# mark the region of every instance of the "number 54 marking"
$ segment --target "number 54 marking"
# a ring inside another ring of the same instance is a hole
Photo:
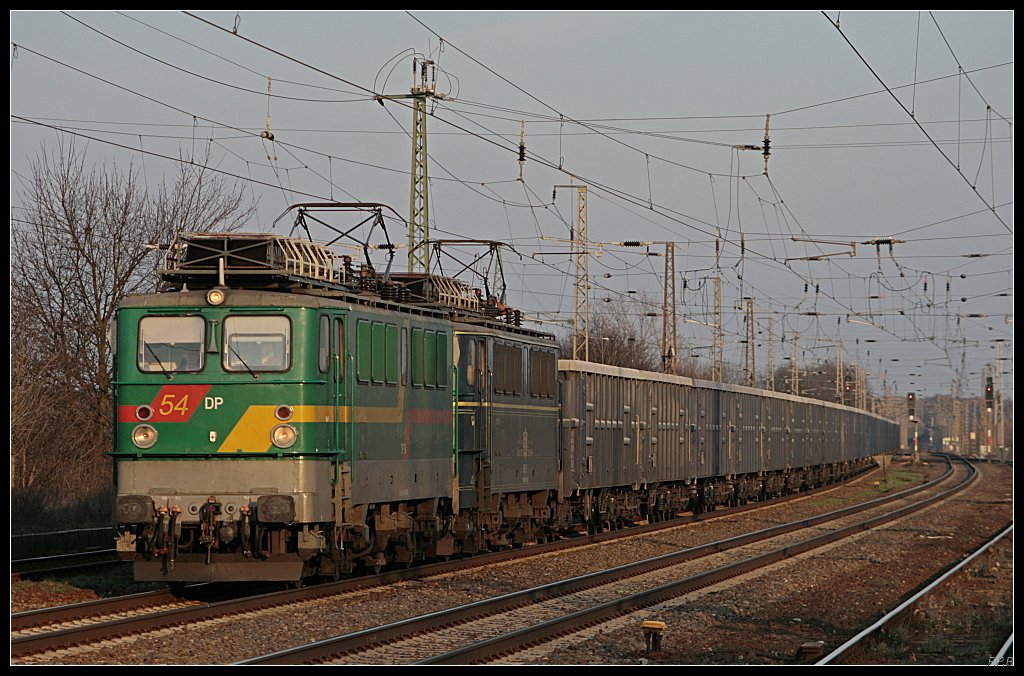
[[[172,393],[168,393],[163,395],[158,407],[158,414],[162,416],[172,416],[176,411],[182,417],[188,416],[188,395],[183,395],[175,403],[176,395]]]

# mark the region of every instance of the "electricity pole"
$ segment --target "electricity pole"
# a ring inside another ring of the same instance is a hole
[[[397,95],[380,95],[373,97],[383,105],[385,100],[411,99],[413,106],[411,177],[410,192],[408,272],[430,272],[429,218],[427,131],[427,99],[445,100],[447,96],[436,92],[436,63],[430,59],[418,63],[414,57],[413,62],[414,84],[409,94]],[[419,65],[419,84],[415,82]],[[428,68],[430,73],[428,82]]]
[[[577,195],[575,228],[571,238],[572,255],[575,262],[573,329],[573,350],[572,359],[589,361],[589,259],[587,227],[587,186],[555,185],[553,191],[553,201],[559,187],[576,189]]]
[[[791,393],[794,395],[799,396],[799,381],[798,352],[798,346],[799,336],[794,329],[792,341],[791,374]]]
[[[713,329],[713,339],[711,356],[712,366],[712,380],[716,382],[721,382],[723,377],[723,353],[724,349],[723,342],[722,314],[721,297],[721,278],[713,277],[714,287],[714,300],[715,322]]]
[[[677,330],[676,296],[675,277],[675,261],[674,242],[666,241],[663,304],[662,366],[663,372],[676,374]]]
[[[744,365],[745,377],[745,384],[751,387],[756,387],[756,354],[755,350],[756,346],[756,337],[753,302],[753,298],[746,298],[746,313],[745,317],[746,329],[746,340]]]

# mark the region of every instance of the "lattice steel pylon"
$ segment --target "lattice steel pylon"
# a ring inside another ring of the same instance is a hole
[[[417,72],[417,59],[413,58],[414,84],[409,94],[395,95],[378,95],[373,97],[383,105],[384,100],[411,99],[413,113],[412,132],[412,149],[410,195],[408,271],[430,273],[429,215],[427,129],[427,98],[444,100],[449,97],[436,92],[436,63],[429,59],[419,63],[419,82],[415,83]]]
[[[587,186],[578,186],[577,191],[577,206],[576,235],[574,239],[575,275],[574,288],[575,292],[573,322],[573,360],[589,361],[589,260],[587,226]]]
[[[751,387],[756,387],[756,337],[753,302],[753,298],[746,298],[746,305],[745,321],[746,327],[746,340],[744,356],[744,362],[745,384]]]
[[[794,329],[792,340],[791,373],[790,393],[799,397],[799,367],[798,362],[799,352],[798,348],[799,336]]]
[[[430,272],[429,224],[429,212],[426,121],[426,93],[417,93],[415,86],[413,90],[412,158],[410,196],[408,272]]]
[[[836,391],[836,402],[843,404],[847,404],[845,397],[845,371],[843,363],[843,347],[841,341],[837,341],[836,346],[837,350],[836,365],[836,377],[835,381]]]
[[[666,373],[676,373],[677,353],[677,327],[674,242],[666,242],[663,302],[662,369]]]
[[[715,322],[713,327],[713,338],[711,355],[712,367],[712,380],[716,382],[721,382],[723,377],[723,346],[724,340],[722,324],[721,287],[721,278],[713,277],[714,287],[714,302]]]
[[[775,355],[773,329],[773,318],[770,314],[767,319],[768,364],[766,388],[771,391],[775,391]]]

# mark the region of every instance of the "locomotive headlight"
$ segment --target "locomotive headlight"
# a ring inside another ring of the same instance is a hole
[[[291,406],[285,405],[281,405],[275,408],[275,415],[279,420],[283,421],[287,421],[291,419],[293,414],[293,410]]]
[[[126,524],[131,523],[146,523],[152,520],[153,514],[153,501],[148,496],[136,495],[123,495],[117,497],[115,508],[115,517],[117,522]]]
[[[274,445],[280,448],[289,448],[296,442],[297,434],[295,428],[290,425],[283,424],[273,428],[271,435],[271,439]]]
[[[149,425],[143,424],[134,428],[132,432],[132,441],[137,447],[145,449],[151,447],[156,443],[158,435],[156,429]]]
[[[292,523],[295,519],[295,499],[290,495],[275,494],[257,497],[256,518],[260,523]]]
[[[206,299],[209,304],[215,306],[219,306],[225,301],[226,297],[225,292],[221,289],[214,288],[208,291],[206,295]]]

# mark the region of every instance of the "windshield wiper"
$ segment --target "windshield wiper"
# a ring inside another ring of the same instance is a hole
[[[241,356],[234,348],[228,340],[227,345],[230,351],[234,354],[247,370],[253,378],[258,380],[259,376],[253,371]]]
[[[144,343],[145,346],[149,351],[156,361],[161,371],[165,376],[169,380],[173,379],[172,378],[171,374],[166,370],[160,358],[155,352],[149,343]]]

